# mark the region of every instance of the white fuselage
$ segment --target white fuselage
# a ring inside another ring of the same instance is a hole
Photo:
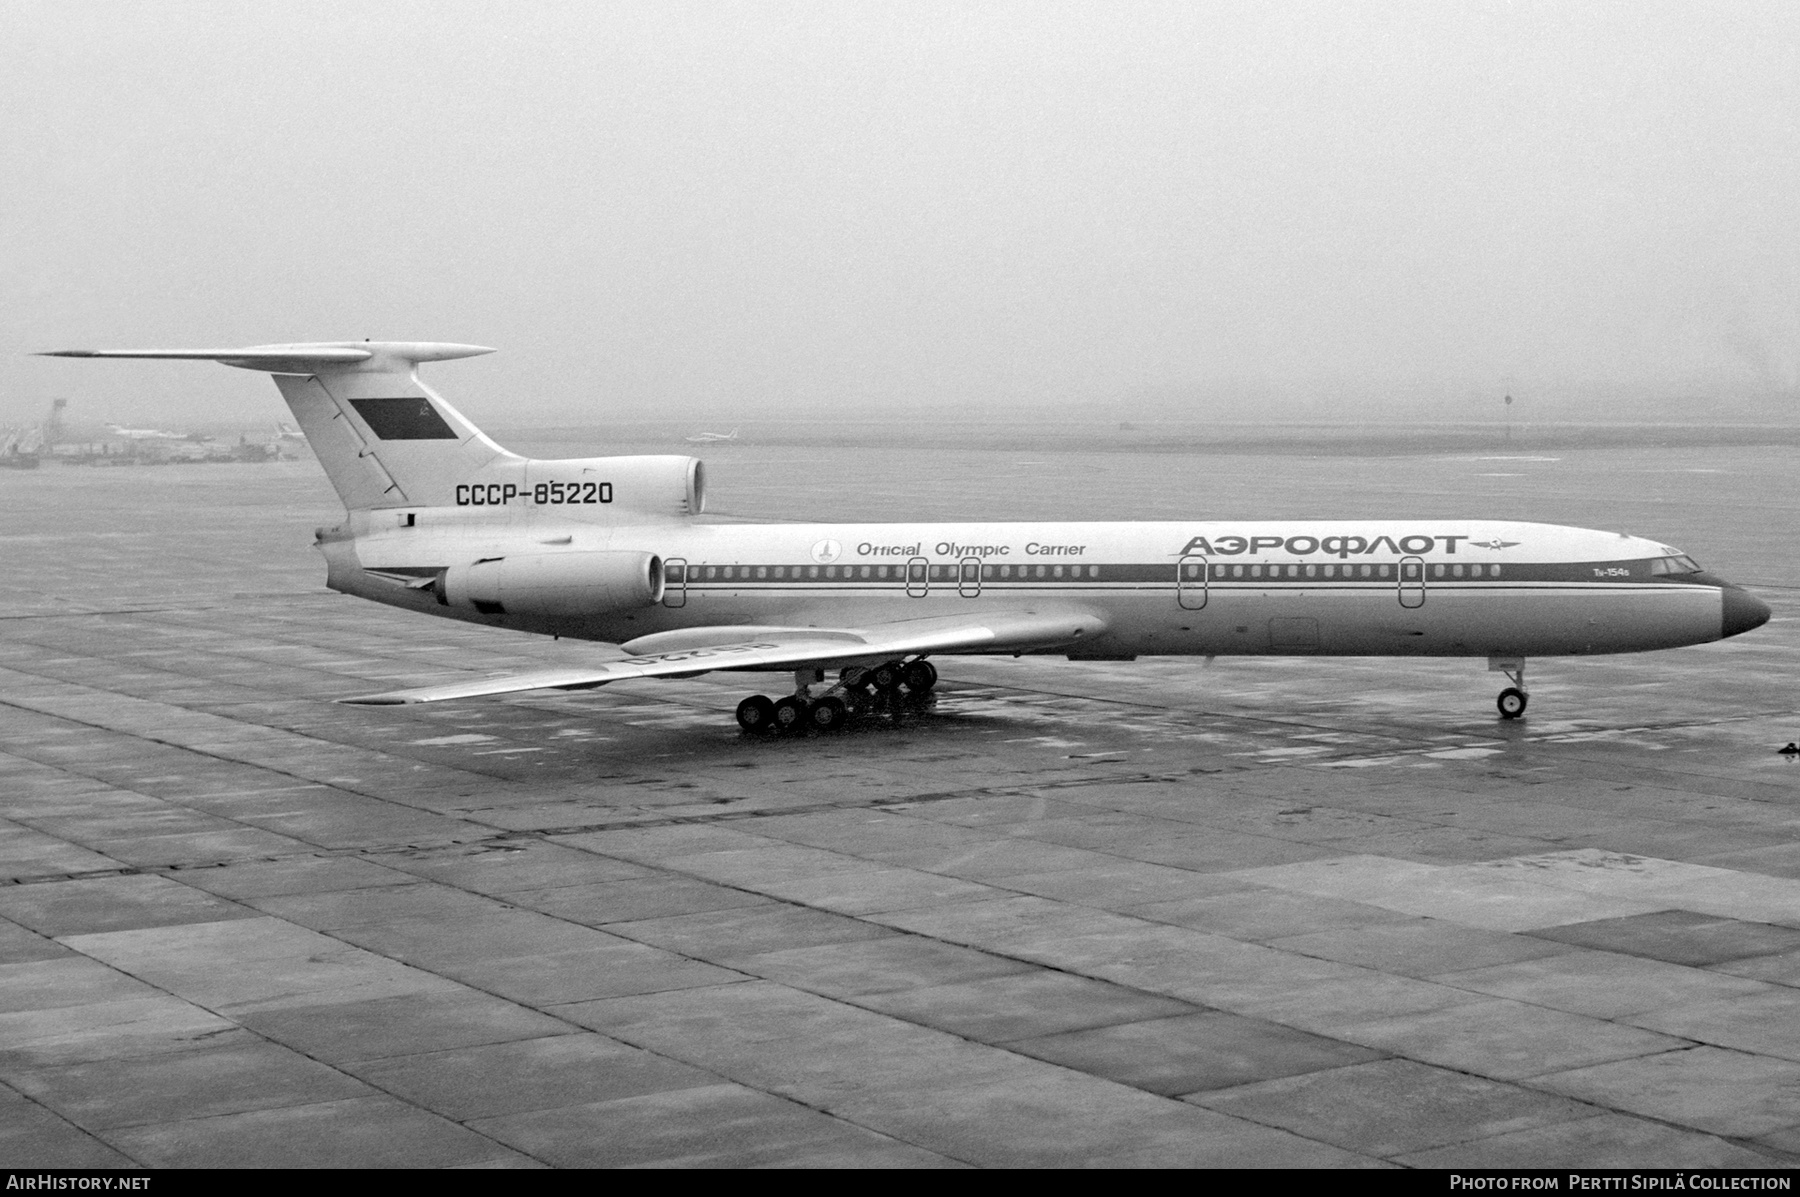
[[[320,532],[333,588],[415,610],[510,628],[652,648],[673,645],[685,627],[847,627],[981,611],[1071,608],[1097,616],[1104,630],[1056,653],[1084,658],[1244,654],[1403,655],[1517,657],[1643,651],[1721,639],[1724,583],[1691,570],[1667,572],[1679,550],[1638,537],[1544,524],[1488,521],[1219,521],[1124,523],[737,524],[654,518],[636,522],[590,522],[564,510],[509,506],[359,510],[343,528]],[[666,579],[661,600],[624,609],[552,616],[458,610],[420,583],[437,570],[512,555],[628,550],[657,555]]]

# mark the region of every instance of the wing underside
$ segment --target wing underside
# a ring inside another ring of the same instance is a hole
[[[843,667],[927,654],[1026,652],[1072,645],[1103,632],[1106,622],[1093,612],[1081,608],[1039,609],[1029,611],[995,612],[892,622],[865,628],[759,628],[747,636],[742,628],[688,629],[679,634],[687,646],[666,651],[641,653],[582,668],[552,669],[378,693],[338,701],[366,705],[394,705],[431,702],[544,689],[580,690],[636,678],[692,676],[716,670],[768,670]]]

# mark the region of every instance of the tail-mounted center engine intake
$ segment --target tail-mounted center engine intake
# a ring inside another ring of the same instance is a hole
[[[705,505],[705,478],[703,462],[691,457],[659,455],[605,458],[567,463],[584,466],[583,476],[610,480],[610,501],[616,510],[622,508],[669,516],[694,516],[703,513]],[[535,484],[539,475],[560,476],[563,463],[534,461],[528,464],[528,478]]]
[[[665,584],[661,557],[645,552],[597,551],[509,555],[449,568],[439,575],[432,589],[440,603],[492,615],[555,616],[574,617],[599,615],[614,611],[647,606],[660,602]]]

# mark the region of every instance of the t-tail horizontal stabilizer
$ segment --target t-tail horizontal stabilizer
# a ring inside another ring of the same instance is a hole
[[[417,378],[420,363],[453,360],[494,352],[486,347],[436,342],[351,341],[257,346],[235,349],[75,349],[42,354],[62,357],[206,360],[271,374],[323,468],[348,509],[453,505],[457,491],[485,478],[484,471],[518,465],[524,460],[502,449]]]
[[[254,346],[238,349],[151,349],[97,350],[75,349],[44,352],[37,356],[93,358],[208,360],[241,368],[277,374],[316,374],[325,372],[408,373],[419,363],[472,357],[495,352],[487,347],[449,343],[365,341]]]

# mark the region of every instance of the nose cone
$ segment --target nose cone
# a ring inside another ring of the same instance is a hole
[[[1738,587],[1726,585],[1722,590],[1722,613],[1721,638],[1730,637],[1755,629],[1768,621],[1772,613],[1771,608],[1764,602]]]

